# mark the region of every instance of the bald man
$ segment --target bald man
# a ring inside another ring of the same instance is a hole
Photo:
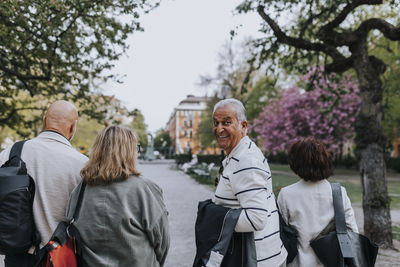
[[[50,105],[43,119],[44,131],[34,138],[25,142],[22,152],[21,157],[26,164],[28,172],[35,181],[36,191],[33,206],[34,219],[38,230],[41,236],[41,246],[46,244],[60,221],[64,220],[65,212],[69,196],[74,187],[81,181],[80,175],[80,171],[88,159],[72,147],[70,142],[74,135],[77,127],[78,114],[74,105],[64,100],[59,100]],[[6,255],[4,262],[6,267],[14,267],[33,266],[33,259],[31,254],[10,255]],[[8,160],[11,147],[0,153],[0,167]]]

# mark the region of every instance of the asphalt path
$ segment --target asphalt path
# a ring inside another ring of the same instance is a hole
[[[169,213],[169,220],[171,243],[168,255],[166,261],[165,267],[188,267],[192,266],[195,254],[195,243],[194,228],[197,211],[198,202],[212,197],[213,193],[210,188],[200,184],[195,181],[181,171],[174,170],[174,165],[165,164],[148,163],[144,164],[139,164],[139,169],[144,177],[152,180],[160,186],[163,190],[164,200]]]

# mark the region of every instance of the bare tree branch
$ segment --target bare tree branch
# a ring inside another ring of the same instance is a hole
[[[373,18],[367,20],[363,22],[360,26],[355,32],[358,36],[360,34],[364,35],[368,34],[368,32],[374,29],[376,29],[380,31],[386,38],[391,40],[393,41],[400,40],[400,27],[396,27],[390,23],[382,19]]]
[[[259,14],[269,25],[273,31],[276,38],[277,38],[278,42],[286,44],[292,46],[296,48],[302,49],[310,51],[318,51],[323,52],[329,55],[335,60],[344,60],[345,58],[336,48],[336,47],[331,45],[327,45],[323,43],[313,43],[301,38],[296,38],[288,36],[281,30],[278,24],[267,15],[264,11],[264,6],[258,6],[257,10]]]
[[[335,18],[335,19],[327,24],[320,29],[321,33],[324,32],[329,32],[340,25],[353,10],[359,6],[364,5],[377,5],[382,4],[382,0],[358,0],[348,3],[344,8]]]

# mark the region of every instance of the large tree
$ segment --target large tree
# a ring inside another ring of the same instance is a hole
[[[287,65],[295,65],[317,60],[322,57],[326,71],[341,73],[351,69],[355,70],[358,79],[361,99],[360,111],[355,121],[356,137],[356,143],[360,156],[359,162],[363,192],[364,230],[366,235],[381,246],[392,246],[392,235],[390,211],[390,201],[387,191],[385,154],[386,140],[382,127],[382,118],[383,114],[382,97],[383,91],[381,76],[385,71],[385,62],[369,53],[369,35],[374,34],[381,34],[386,38],[392,40],[400,40],[400,28],[396,19],[368,17],[360,20],[356,12],[361,12],[363,8],[382,5],[383,0],[331,0],[325,1],[313,0],[291,1],[267,0],[245,0],[238,7],[238,12],[246,12],[257,11],[264,22],[261,29],[266,37],[256,41],[261,61],[273,58],[279,58]],[[399,1],[389,1],[384,7],[393,10],[398,10]]]
[[[36,96],[43,96],[44,99],[61,98],[81,103],[80,111],[95,117],[101,118],[103,113],[95,101],[91,101],[90,91],[99,83],[111,78],[116,78],[108,72],[113,66],[113,61],[117,60],[125,51],[128,47],[126,41],[130,33],[142,30],[138,20],[140,12],[146,12],[158,4],[157,0],[58,0],[37,1],[5,0],[0,2],[0,125],[5,125],[13,129],[22,128],[29,128],[40,119],[40,116],[25,116],[35,110],[42,112],[47,106],[48,102],[37,102]],[[18,99],[25,94],[30,96],[22,102]]]
[[[135,131],[138,137],[140,146],[142,147],[143,154],[146,150],[148,145],[149,145],[148,141],[148,137],[147,126],[145,123],[145,119],[143,115],[139,109],[135,109],[129,114],[133,119],[133,120],[130,125]]]

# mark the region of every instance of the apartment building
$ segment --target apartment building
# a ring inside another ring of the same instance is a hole
[[[171,115],[166,127],[166,129],[170,134],[175,153],[180,154],[189,152],[189,150],[194,154],[205,153],[203,154],[219,153],[219,149],[215,148],[202,148],[198,137],[197,132],[201,119],[201,115],[206,106],[208,99],[207,97],[201,97],[192,95],[188,95],[185,99],[180,102]],[[212,126],[210,124],[210,132]]]

